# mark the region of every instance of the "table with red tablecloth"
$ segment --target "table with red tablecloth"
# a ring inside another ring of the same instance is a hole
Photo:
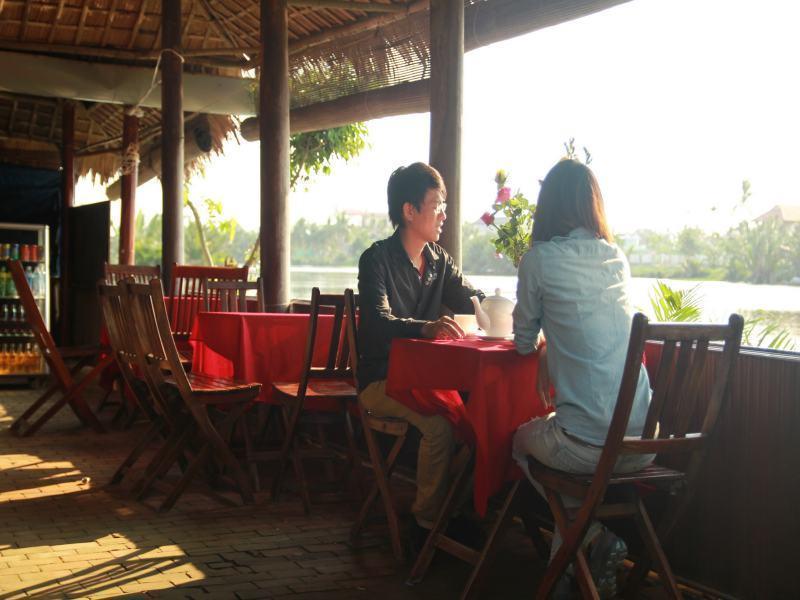
[[[536,391],[538,360],[537,354],[519,355],[510,341],[487,341],[476,338],[458,340],[395,339],[392,343],[386,389],[389,395],[422,414],[441,414],[450,420],[456,428],[475,448],[474,485],[475,508],[481,514],[485,513],[489,497],[500,489],[504,482],[518,478],[522,475],[511,456],[513,434],[519,425],[547,413]],[[465,405],[456,390],[469,392],[468,400]]]
[[[308,314],[268,313],[228,313],[202,312],[197,314],[190,339],[193,348],[192,371],[196,373],[262,383],[261,401],[273,402],[273,383],[300,381],[310,320]],[[314,354],[314,363],[324,359],[330,340],[333,323],[333,315],[319,315]]]

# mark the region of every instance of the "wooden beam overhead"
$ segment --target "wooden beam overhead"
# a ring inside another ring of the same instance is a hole
[[[429,6],[429,0],[419,0],[415,2],[404,5],[404,10],[400,12],[382,15],[366,19],[324,31],[317,34],[301,38],[290,43],[289,48],[290,55],[299,54],[310,48],[333,40],[338,38],[376,29],[403,19],[409,15],[428,10]]]
[[[359,2],[347,0],[288,0],[288,5],[293,6],[315,8],[328,8],[380,13],[401,13],[405,14],[407,10],[407,5],[403,4],[368,2]]]

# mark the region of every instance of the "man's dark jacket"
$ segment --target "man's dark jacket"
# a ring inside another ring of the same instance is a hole
[[[407,255],[397,229],[391,237],[375,243],[362,254],[359,263],[359,305],[360,309],[358,381],[360,390],[373,382],[386,378],[391,340],[395,338],[421,337],[422,326],[448,312],[463,314],[475,312],[469,297],[476,295],[483,299],[483,293],[473,288],[464,278],[460,270],[442,247],[429,242],[423,250],[425,269],[422,277]]]

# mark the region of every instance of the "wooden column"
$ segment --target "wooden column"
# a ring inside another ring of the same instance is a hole
[[[119,255],[119,265],[135,265],[135,197],[138,180],[138,147],[139,119],[138,115],[130,113],[131,107],[126,107],[124,111],[123,126],[123,152],[125,157],[124,166],[125,170],[121,178],[121,197]]]
[[[289,120],[288,21],[286,0],[261,0],[261,25],[260,36],[262,55],[259,94],[261,221],[260,256],[261,262],[261,274],[265,289],[265,304],[273,309],[280,309],[288,304],[289,284],[290,238],[288,223],[289,167]]]
[[[63,198],[61,222],[61,242],[59,255],[60,269],[59,300],[60,310],[59,318],[60,343],[65,346],[69,343],[71,331],[69,313],[70,308],[69,297],[69,262],[68,258],[70,231],[69,225],[70,209],[74,206],[75,184],[75,106],[73,102],[65,101],[62,105],[61,123],[62,129],[62,144],[61,148],[62,168],[62,194]]]
[[[178,54],[181,43],[181,0],[162,0],[162,46],[164,50],[161,60],[162,80],[162,181],[163,203],[162,246],[162,269],[164,280],[168,284],[173,263],[183,263],[183,223],[182,219],[183,205],[184,167],[184,133],[182,71],[182,63]]]
[[[62,106],[62,141],[63,195],[63,205],[65,209],[74,206],[75,179],[75,105],[70,101],[65,101]]]
[[[464,0],[430,0],[430,34],[431,72],[430,95],[430,164],[440,172],[447,188],[447,217],[439,243],[448,251],[457,264],[461,265],[461,153],[464,29]]]

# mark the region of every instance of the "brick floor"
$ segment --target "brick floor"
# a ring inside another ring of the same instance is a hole
[[[437,599],[456,598],[468,572],[466,565],[446,556],[437,556],[427,579],[413,588],[403,584],[410,565],[395,563],[384,531],[368,532],[356,547],[348,541],[349,529],[357,507],[352,500],[315,505],[311,516],[304,516],[296,497],[287,493],[280,503],[271,503],[262,493],[254,506],[228,508],[198,492],[188,492],[168,514],[158,514],[154,509],[155,502],[139,503],[127,497],[126,490],[106,487],[111,475],[143,429],[139,425],[131,430],[96,434],[80,426],[68,408],[30,439],[11,436],[8,425],[37,395],[29,389],[0,388],[0,598],[108,597],[223,598],[330,598]],[[487,586],[486,598],[529,598],[542,568],[530,543],[518,530],[507,536]],[[109,421],[112,409],[102,412],[101,419]]]

